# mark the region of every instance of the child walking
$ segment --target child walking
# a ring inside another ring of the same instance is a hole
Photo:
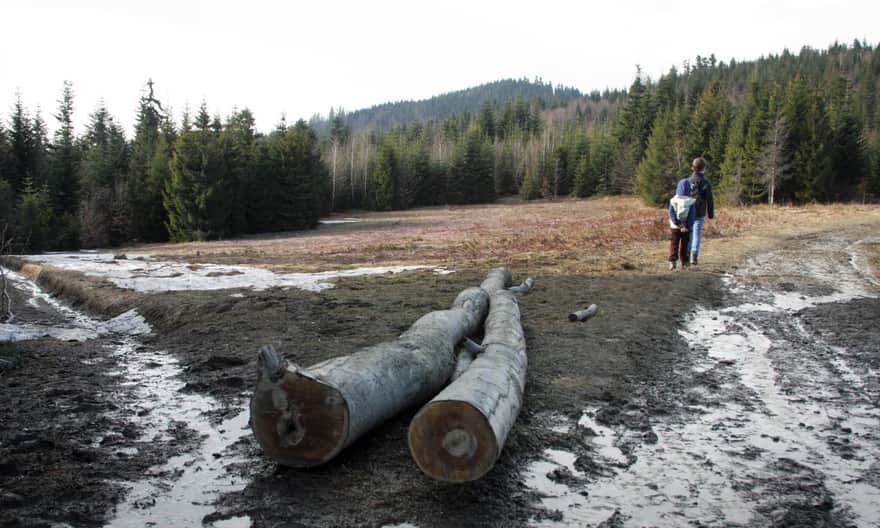
[[[695,199],[691,197],[691,182],[687,179],[683,179],[677,184],[676,195],[670,198],[669,215],[671,235],[670,240],[669,270],[675,270],[677,260],[681,260],[683,268],[689,266],[689,253],[690,233],[695,220]]]

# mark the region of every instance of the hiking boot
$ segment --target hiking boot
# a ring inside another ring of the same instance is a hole
[[[690,264],[695,266],[698,265],[698,257],[696,254],[692,254],[690,258]]]
[[[676,261],[670,261],[669,264],[669,270],[671,271],[676,269]]]

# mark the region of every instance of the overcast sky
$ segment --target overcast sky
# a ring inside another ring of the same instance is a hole
[[[626,88],[633,80],[637,63],[654,79],[685,60],[714,53],[720,61],[753,59],[788,48],[796,53],[804,44],[823,49],[836,40],[850,44],[855,38],[877,45],[880,0],[725,1],[603,1],[435,0],[431,2],[371,0],[245,1],[1,0],[0,9],[0,116],[5,126],[17,91],[31,112],[39,106],[51,127],[64,79],[74,85],[78,132],[102,98],[113,116],[131,133],[138,98],[148,78],[154,79],[156,96],[179,115],[186,104],[195,110],[204,99],[210,111],[225,116],[235,107],[252,109],[259,130],[270,130],[284,112],[290,122],[340,106],[350,111],[389,101],[415,100],[504,78],[536,78],[582,89]]]

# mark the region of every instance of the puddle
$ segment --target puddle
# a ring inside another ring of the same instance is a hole
[[[563,520],[548,519],[534,522],[533,526],[580,526],[582,520],[579,514],[587,502],[586,497],[565,483],[560,482],[558,476],[565,476],[571,478],[584,478],[583,473],[577,470],[574,465],[577,456],[569,452],[555,449],[547,449],[539,460],[532,463],[525,473],[525,482],[527,486],[539,493],[542,507],[551,512],[562,512]]]
[[[591,429],[596,434],[587,438],[603,466],[611,466],[613,475],[569,487],[546,477],[557,468],[568,468],[571,455],[548,452],[525,473],[526,484],[542,493],[542,507],[561,512],[562,518],[534,519],[533,526],[595,526],[608,521],[622,527],[702,525],[713,526],[772,526],[773,507],[813,499],[797,486],[798,478],[812,479],[833,498],[833,514],[858,526],[880,525],[880,489],[875,476],[880,455],[880,411],[875,404],[880,394],[880,374],[856,363],[845,348],[828,345],[792,316],[793,312],[823,304],[877,296],[876,281],[871,281],[855,244],[836,251],[850,252],[847,265],[809,249],[805,255],[765,255],[752,261],[742,273],[724,279],[729,295],[728,307],[717,310],[697,308],[680,331],[693,353],[696,372],[718,371],[723,385],[705,393],[706,405],[689,414],[660,419],[652,426],[658,442],[638,445],[632,454],[634,462],[627,468],[624,455],[616,446],[625,432],[599,426],[592,419],[594,409],[587,410],[572,435]],[[757,285],[750,278],[762,270],[775,270],[788,279],[782,264],[797,261],[798,280],[814,295],[775,289],[777,279]]]
[[[225,468],[240,459],[227,457],[223,451],[249,432],[248,422],[249,412],[245,409],[218,425],[211,425],[205,414],[217,408],[217,403],[212,399],[198,394],[181,392],[184,383],[178,379],[180,368],[176,359],[164,353],[135,351],[129,343],[118,348],[124,370],[125,384],[131,385],[136,391],[129,408],[139,417],[137,424],[145,430],[138,442],[170,441],[169,424],[182,423],[197,433],[202,442],[195,452],[181,454],[150,470],[145,479],[134,483],[122,483],[130,487],[125,503],[117,506],[114,520],[107,524],[107,528],[129,528],[151,526],[201,527],[203,517],[214,511],[213,502],[219,494],[243,489],[245,483],[242,479],[228,475]],[[252,526],[249,518],[239,517],[212,526],[232,528]]]
[[[183,262],[155,259],[147,255],[140,255],[129,258],[115,258],[111,253],[80,252],[76,253],[53,253],[23,256],[29,261],[81,272],[88,276],[107,279],[118,287],[145,293],[153,293],[167,291],[237,289],[263,290],[274,287],[291,287],[315,292],[333,288],[334,284],[328,281],[338,278],[395,273],[418,270],[431,270],[438,274],[453,273],[445,269],[422,265],[377,267],[368,267],[346,270],[311,273],[294,273],[278,274],[266,269],[243,266],[229,266],[213,264],[191,264]]]
[[[139,444],[172,440],[169,427],[179,423],[196,433],[201,442],[195,451],[180,454],[162,465],[150,469],[142,481],[119,483],[129,488],[125,503],[117,506],[114,519],[106,527],[139,527],[150,526],[201,527],[203,518],[214,511],[213,504],[218,494],[242,489],[245,484],[240,478],[227,474],[226,467],[240,460],[225,455],[226,448],[249,432],[249,411],[245,408],[218,425],[212,425],[206,417],[208,412],[216,410],[219,405],[212,399],[198,394],[181,392],[184,384],[179,378],[181,369],[176,359],[165,352],[152,350],[138,342],[137,336],[150,333],[152,329],[134,309],[108,321],[99,321],[65,306],[41,290],[36,284],[17,273],[6,272],[13,286],[31,294],[31,301],[47,306],[62,317],[63,321],[50,324],[0,324],[0,339],[21,340],[45,337],[83,341],[100,337],[112,337],[112,343],[105,346],[107,356],[118,358],[121,385],[132,388],[132,396],[116,403],[122,408],[119,415],[143,429],[140,439],[133,440],[134,445],[114,449],[117,454],[137,454]],[[252,524],[250,517],[236,517],[214,522],[216,528],[249,528]],[[94,446],[100,445],[105,436],[96,431]]]

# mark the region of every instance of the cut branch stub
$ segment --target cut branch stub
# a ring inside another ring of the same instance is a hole
[[[305,368],[290,365],[279,355],[261,349],[259,377],[251,402],[251,421],[255,436],[267,455],[283,464],[295,467],[310,467],[326,462],[363,434],[405,408],[421,404],[441,390],[451,377],[456,363],[455,347],[466,336],[475,332],[488,311],[489,290],[505,288],[504,277],[492,272],[480,288],[468,288],[458,295],[451,309],[431,312],[423,316],[396,340],[364,348],[350,355],[336,358]]]
[[[532,277],[528,277],[520,285],[507,288],[511,291],[518,294],[524,294],[529,292],[534,286],[534,280]]]
[[[411,454],[422,471],[432,478],[452,482],[464,482],[478,479],[491,469],[500,453],[521,407],[527,368],[526,345],[520,321],[520,311],[513,292],[502,289],[492,293],[490,297],[490,312],[486,320],[486,330],[483,342],[484,351],[463,374],[421,409],[410,425],[408,437]]]

